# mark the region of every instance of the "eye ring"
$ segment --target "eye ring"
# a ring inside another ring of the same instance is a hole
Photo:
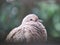
[[[32,19],[29,20],[32,21]]]

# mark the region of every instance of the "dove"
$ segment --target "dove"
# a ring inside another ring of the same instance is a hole
[[[32,42],[37,42],[46,41],[47,39],[47,32],[44,25],[42,24],[42,20],[40,20],[36,14],[29,14],[24,18],[23,19],[21,25],[20,25],[17,27],[16,27],[10,31],[11,32],[7,35],[6,40],[8,42],[20,42],[18,43],[25,42],[27,43]]]

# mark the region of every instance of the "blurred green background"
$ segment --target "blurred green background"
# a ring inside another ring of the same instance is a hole
[[[28,14],[34,13],[35,14],[38,16],[39,16],[39,18],[43,20],[43,24],[44,24],[47,30],[48,38],[48,42],[52,42],[50,41],[55,42],[59,42],[60,40],[60,0],[0,0],[0,41],[4,41],[8,33],[14,28],[20,25],[23,18]]]

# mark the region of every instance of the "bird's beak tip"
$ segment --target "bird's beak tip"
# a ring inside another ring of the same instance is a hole
[[[40,20],[38,21],[42,23],[43,21],[44,20]]]

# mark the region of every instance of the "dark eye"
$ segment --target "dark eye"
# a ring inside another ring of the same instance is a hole
[[[32,19],[29,20],[32,21]]]

